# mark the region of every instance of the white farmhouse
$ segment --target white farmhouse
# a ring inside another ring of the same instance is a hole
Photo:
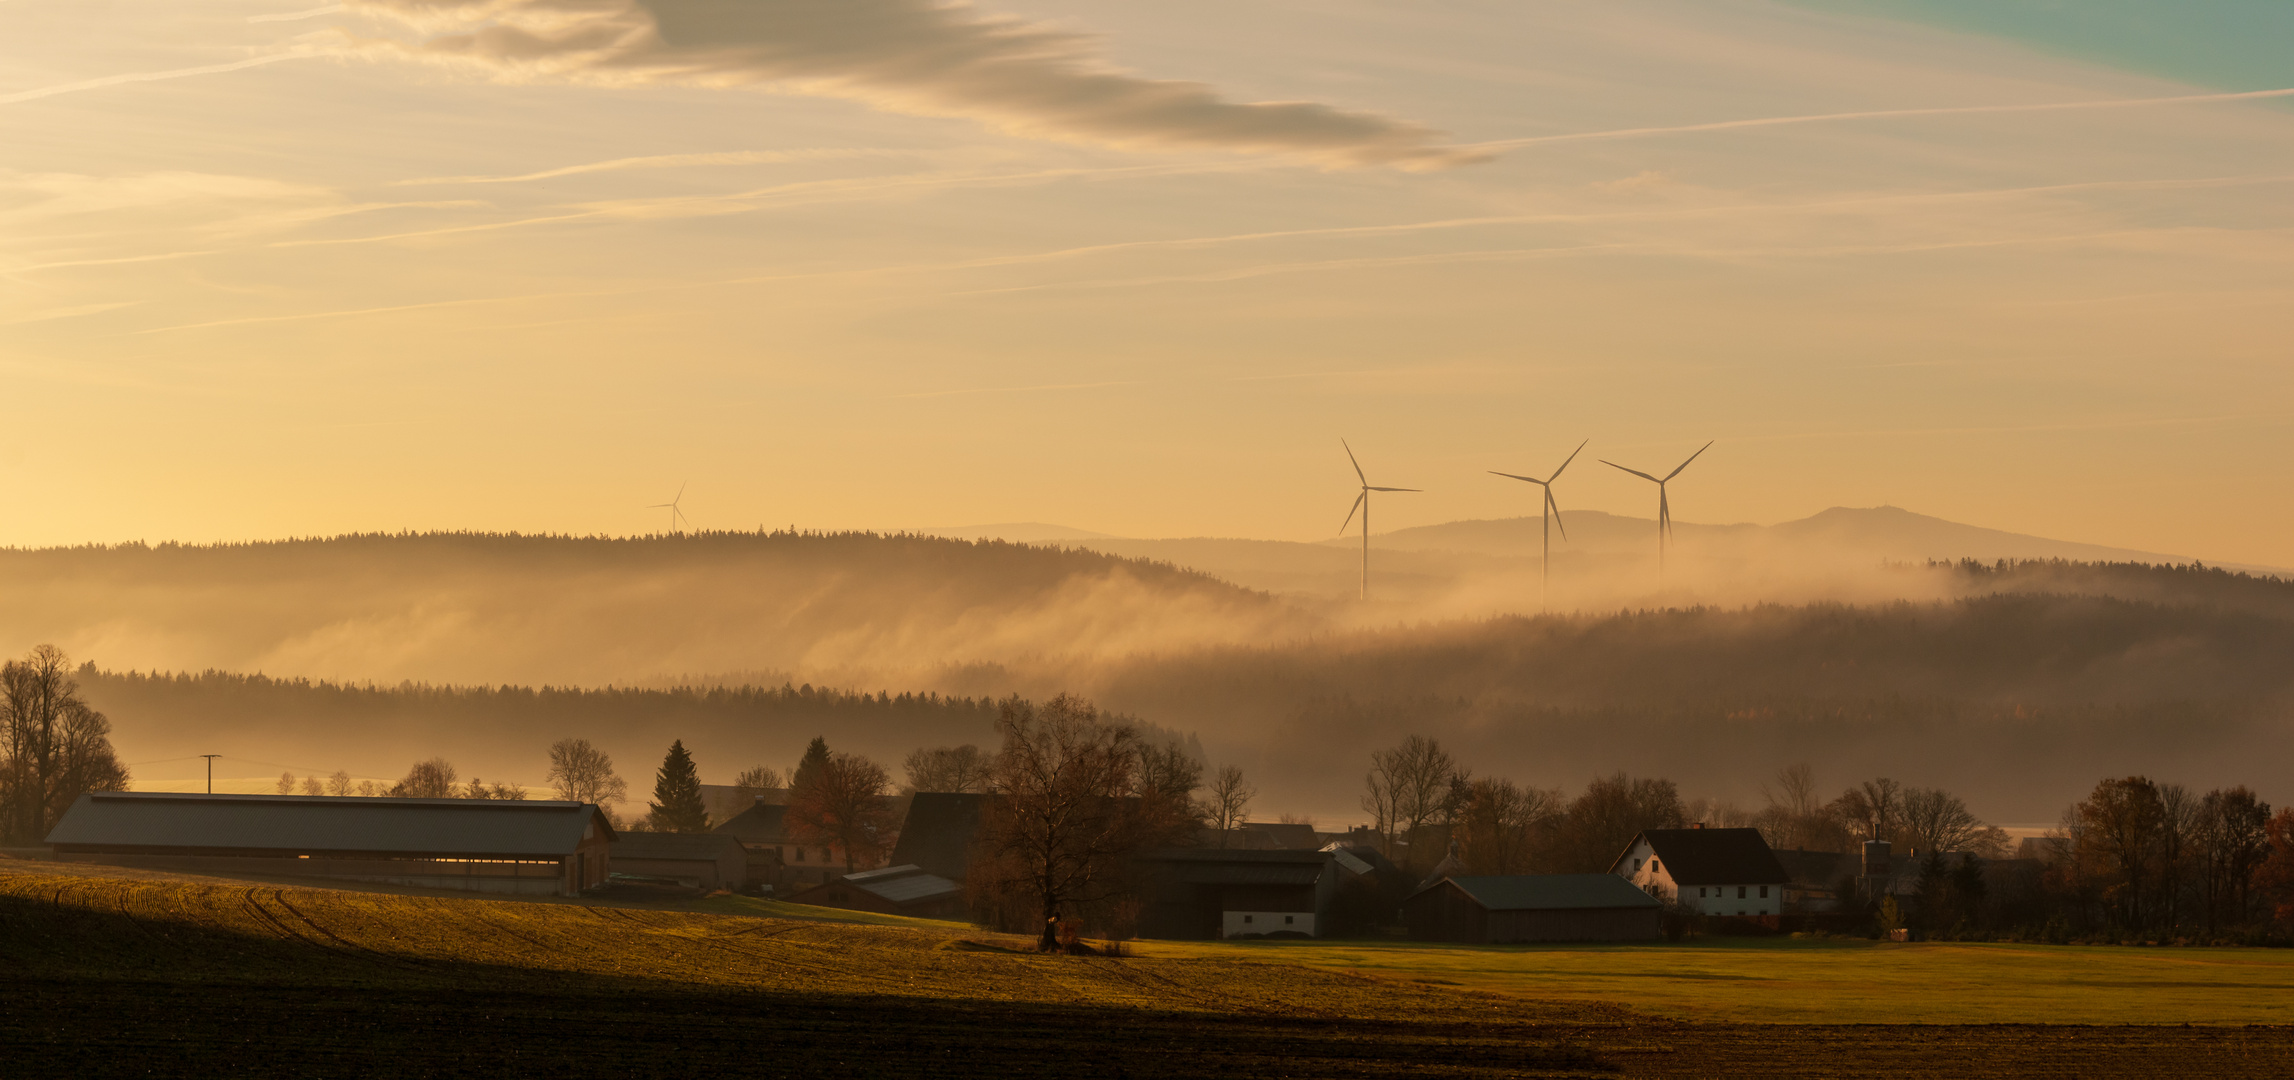
[[[1776,919],[1783,911],[1785,888],[1792,880],[1758,831],[1750,828],[1705,829],[1701,824],[1684,829],[1660,829],[1641,832],[1612,866],[1611,872],[1627,879],[1650,895],[1708,916]]]

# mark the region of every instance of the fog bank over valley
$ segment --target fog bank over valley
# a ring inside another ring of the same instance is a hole
[[[1876,774],[1959,791],[1993,821],[2045,822],[2096,776],[2142,771],[2198,783],[2261,782],[2284,771],[2294,676],[2294,584],[2238,572],[2130,561],[1992,563],[1992,559],[2120,555],[1885,511],[1836,511],[1787,528],[1681,526],[1662,607],[1654,601],[1654,564],[1625,550],[1652,522],[1572,513],[1570,559],[1555,559],[1555,598],[1609,591],[1608,605],[1536,616],[1537,560],[1501,553],[1536,533],[1537,518],[1454,524],[1375,537],[1369,604],[1343,598],[1360,583],[1359,548],[1255,541],[1123,541],[1070,536],[1039,544],[871,534],[714,534],[618,539],[431,534],[229,545],[52,549],[0,553],[0,576],[17,600],[0,618],[15,649],[48,640],[91,666],[82,677],[144,787],[188,786],[201,752],[267,764],[226,770],[233,783],[290,769],[390,779],[420,757],[446,756],[467,774],[536,785],[550,741],[576,735],[605,746],[633,779],[645,776],[670,739],[684,739],[712,784],[756,763],[785,767],[814,734],[889,763],[922,745],[990,744],[994,699],[1073,692],[1180,736],[1192,735],[1213,763],[1242,765],[1262,791],[1262,808],[1347,821],[1368,753],[1409,733],[1436,735],[1482,772],[1565,789],[1612,770],[1671,777],[1689,794],[1758,805],[1757,783],[1781,765],[1805,759],[1833,782]],[[1958,544],[1985,564],[1932,564]]]

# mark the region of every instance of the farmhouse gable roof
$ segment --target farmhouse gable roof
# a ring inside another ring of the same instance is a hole
[[[1612,874],[1624,872],[1622,865],[1638,842],[1646,841],[1665,872],[1676,885],[1698,886],[1703,885],[1786,884],[1792,880],[1756,828],[1691,828],[1687,829],[1655,829],[1643,831],[1612,866]]]

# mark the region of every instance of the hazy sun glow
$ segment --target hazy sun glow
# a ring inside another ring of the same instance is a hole
[[[1682,522],[1776,521],[1881,502],[2009,530],[2234,562],[2294,566],[2288,502],[2294,118],[2278,68],[2226,43],[2216,68],[2176,61],[2178,42],[1932,2],[1538,4],[855,0],[854,4],[502,3],[11,0],[0,6],[0,374],[14,404],[0,447],[19,494],[0,543],[275,537],[410,528],[643,533],[675,490],[698,527],[911,527],[1038,519],[1124,536],[1327,537],[1355,489],[1341,434],[1382,482],[1428,490],[1379,504],[1379,529],[1534,511],[1533,495],[1485,470],[1543,473],[1585,438],[1593,455],[1651,469],[1719,440],[1672,496]],[[1564,480],[1566,506],[1651,516],[1647,484],[1599,467]],[[2251,5],[2211,2],[2172,29],[2199,36]]]

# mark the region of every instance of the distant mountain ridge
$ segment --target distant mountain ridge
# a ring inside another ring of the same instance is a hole
[[[1971,560],[1982,562],[2045,560],[2186,565],[2198,560],[2176,555],[2031,536],[1963,524],[1890,506],[1866,508],[1834,507],[1803,519],[1771,525],[1677,523],[1668,554],[1674,570],[1668,583],[1658,580],[1654,520],[1585,510],[1563,512],[1556,523],[1550,586],[1540,560],[1541,525],[1539,517],[1463,520],[1372,534],[1370,593],[1395,617],[1482,616],[1558,604],[1563,608],[1596,609],[1650,604],[1788,602],[1828,599],[1868,602],[1894,598],[1937,599],[1935,579],[1905,595],[1905,579],[1880,580],[1874,576],[1883,566]],[[1105,537],[1040,541],[1185,567],[1308,604],[1336,605],[1355,600],[1362,590],[1360,540],[1346,536],[1311,542],[1196,537],[1157,539]],[[2227,569],[2294,577],[2279,568],[2227,564]]]
[[[1975,559],[1981,561],[2040,559],[2116,562],[2189,563],[2189,557],[2038,537],[1968,525],[1885,505],[1871,508],[1832,507],[1809,517],[1772,525],[1675,523],[1676,537],[1683,546],[1705,542],[1742,543],[1759,537],[1820,545],[1880,558],[1908,561]],[[1498,555],[1534,553],[1541,525],[1536,517],[1460,521],[1373,534],[1372,547],[1412,551],[1443,550]],[[1563,511],[1558,522],[1569,531],[1567,541],[1556,534],[1556,546],[1582,551],[1642,550],[1653,544],[1655,521],[1594,511]]]
[[[1016,543],[1031,543],[1112,539],[1110,534],[1039,522],[1018,522],[952,527],[938,527],[919,530],[923,535],[972,541],[995,540]]]

